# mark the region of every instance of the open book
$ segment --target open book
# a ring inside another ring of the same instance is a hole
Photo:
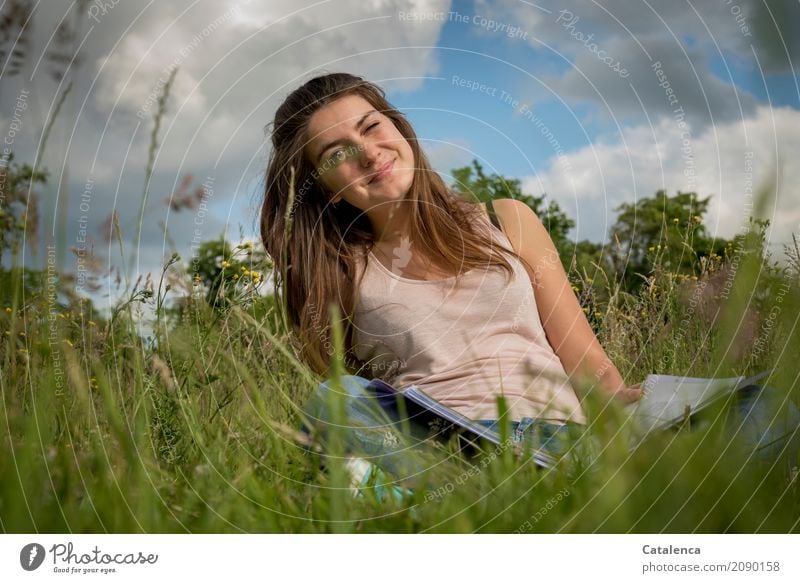
[[[397,389],[377,378],[371,382],[372,389],[380,405],[396,420],[404,416],[400,408],[405,409],[405,415],[410,423],[413,434],[422,439],[431,438],[447,441],[455,435],[462,450],[472,451],[480,448],[482,441],[498,446],[502,445],[500,434],[472,420],[432,398],[417,386],[412,385],[403,389]],[[543,450],[533,449],[532,458],[537,465],[546,468],[553,467],[557,460]],[[513,447],[518,451],[524,450],[522,444],[513,443]]]
[[[678,425],[727,395],[754,384],[770,374],[773,370],[768,370],[750,377],[702,378],[652,374],[648,375],[642,384],[643,397],[625,408],[634,424],[634,430],[641,439],[652,431],[667,429]],[[403,417],[403,408],[416,436],[420,438],[435,438],[446,440],[456,434],[463,450],[477,448],[482,440],[498,447],[502,442],[498,433],[468,418],[427,395],[422,389],[413,385],[403,389],[397,389],[376,378],[371,384],[374,394],[381,406],[397,420]],[[532,460],[541,467],[550,468],[555,465],[556,459],[543,450],[533,449]],[[515,450],[522,452],[522,444],[514,444]]]
[[[631,416],[637,431],[642,437],[654,431],[673,427],[692,417],[716,401],[738,390],[756,383],[773,371],[767,370],[750,377],[710,378],[687,377],[653,374],[647,376],[642,384],[643,394],[642,398],[626,407]]]

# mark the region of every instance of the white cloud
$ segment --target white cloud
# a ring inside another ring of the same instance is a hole
[[[546,192],[577,220],[576,238],[604,241],[616,216],[615,208],[622,203],[653,196],[657,190],[664,189],[672,195],[679,191],[696,191],[700,198],[711,197],[706,223],[711,234],[729,239],[739,232],[753,210],[754,199],[761,187],[777,177],[777,195],[764,215],[771,220],[770,237],[774,247],[791,240],[791,232],[800,233],[800,167],[793,163],[800,151],[800,112],[789,108],[771,108],[760,105],[752,116],[740,121],[709,126],[689,139],[691,159],[684,158],[682,129],[672,117],[662,117],[652,126],[644,125],[623,129],[618,140],[599,139],[594,144],[552,159],[544,173],[522,180],[525,192]],[[780,156],[780,164],[776,166],[776,151]]]

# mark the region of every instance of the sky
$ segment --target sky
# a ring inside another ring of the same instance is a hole
[[[411,0],[261,1],[178,0],[163,2],[42,0],[35,3],[26,58],[15,76],[7,59],[0,70],[0,128],[16,159],[48,168],[50,183],[40,190],[42,221],[38,250],[26,246],[22,260],[31,267],[46,261],[46,243],[55,241],[60,265],[74,270],[79,259],[67,250],[88,241],[97,260],[109,266],[119,263],[118,243],[107,239],[103,227],[113,210],[118,214],[130,279],[151,272],[155,278],[174,249],[187,261],[194,242],[225,236],[234,242],[257,239],[257,218],[269,146],[267,127],[278,105],[291,91],[316,75],[342,70],[359,75],[384,87],[389,101],[408,116],[437,172],[452,184],[451,170],[478,160],[486,171],[521,180],[524,193],[552,198],[577,222],[570,237],[606,243],[620,204],[653,196],[656,191],[693,191],[711,200],[706,222],[710,234],[728,239],[742,230],[761,190],[772,192],[761,215],[770,219],[769,244],[776,254],[800,231],[800,165],[800,87],[794,65],[800,62],[800,34],[790,24],[800,22],[800,3],[787,1],[739,0],[476,1]],[[158,97],[177,66],[159,133],[142,221],[140,215]],[[206,184],[205,207],[175,211],[167,202],[183,181],[190,192]],[[66,75],[58,80],[50,54],[60,40],[70,48]],[[42,152],[42,137],[62,92],[71,84]]]

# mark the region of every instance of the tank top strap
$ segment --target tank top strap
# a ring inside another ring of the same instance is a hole
[[[497,216],[493,206],[493,202],[490,198],[486,203],[486,208],[491,221],[493,225],[501,231],[502,231],[502,227]]]

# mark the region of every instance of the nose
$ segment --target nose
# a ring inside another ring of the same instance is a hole
[[[364,140],[362,143],[362,149],[360,159],[361,163],[364,167],[368,167],[374,164],[378,159],[378,147],[369,140]]]

